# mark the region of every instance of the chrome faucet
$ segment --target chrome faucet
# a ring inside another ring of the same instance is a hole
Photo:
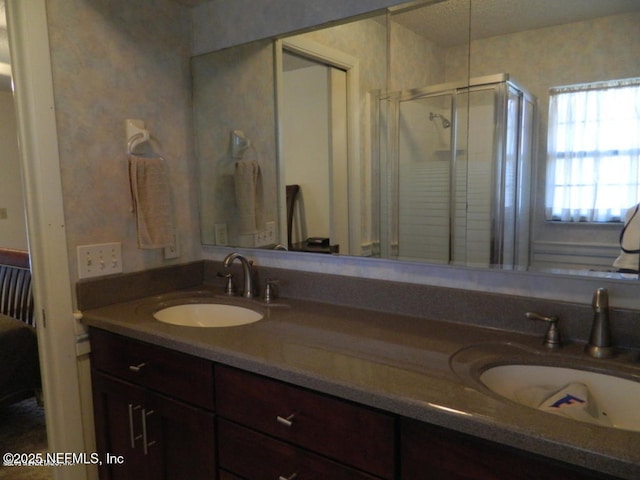
[[[253,278],[252,263],[243,256],[236,252],[233,252],[226,256],[223,262],[225,269],[229,268],[234,261],[234,260],[238,259],[242,266],[244,278],[244,288],[242,296],[246,298],[251,298],[256,296],[256,290]]]
[[[599,288],[594,293],[592,303],[594,311],[594,316],[589,341],[585,348],[585,352],[593,358],[608,358],[613,356],[613,351],[610,331],[609,312],[608,291],[604,288]]]

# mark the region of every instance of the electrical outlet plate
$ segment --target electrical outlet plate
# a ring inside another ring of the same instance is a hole
[[[167,259],[174,259],[179,257],[180,255],[180,249],[179,238],[177,234],[174,234],[174,244],[173,246],[169,246],[164,248],[164,258]]]
[[[108,243],[77,246],[77,252],[78,274],[79,279],[96,277],[118,273],[122,273],[122,263],[121,242]]]
[[[270,221],[265,223],[265,243],[268,244],[275,244],[276,242],[276,222],[274,221]]]
[[[217,245],[224,246],[228,245],[228,232],[226,223],[218,223],[214,225],[215,241]]]
[[[265,229],[253,232],[254,233],[241,234],[238,238],[238,246],[247,248],[264,247],[275,244],[276,242],[276,225],[275,221],[270,221],[265,224]],[[224,226],[224,235],[226,235],[226,224],[216,224],[216,240],[218,237],[218,232],[221,226]],[[221,243],[217,240],[216,244],[220,245]]]

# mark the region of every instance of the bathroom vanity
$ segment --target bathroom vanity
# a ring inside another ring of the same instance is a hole
[[[508,479],[544,478],[554,480],[610,478],[470,436],[252,373],[95,328],[91,329],[96,427],[99,451],[124,457],[124,464],[102,465],[102,478],[175,478],[212,479],[218,467],[221,479],[324,478],[352,480],[440,478]]]
[[[97,442],[99,450],[124,457],[124,464],[101,465],[101,478],[217,478],[225,480],[332,478],[337,479],[531,479],[631,479],[640,477],[640,434],[577,422],[515,404],[474,386],[450,365],[459,353],[480,345],[522,346],[522,351],[541,360],[550,354],[540,346],[541,337],[296,299],[282,299],[268,306],[258,300],[224,298],[211,289],[199,288],[84,310],[84,321],[90,328]],[[248,325],[220,328],[203,328],[169,325],[153,319],[153,312],[162,306],[192,301],[237,304],[260,312],[264,319]],[[581,348],[568,346],[562,356],[582,362]]]
[[[215,478],[215,432],[213,408],[213,377],[210,362],[198,358],[98,330],[92,330],[92,378],[97,444],[99,451],[123,457],[124,463],[103,464],[101,478],[122,478],[152,479],[159,478]]]

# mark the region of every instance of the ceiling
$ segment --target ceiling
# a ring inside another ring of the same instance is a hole
[[[473,21],[471,27],[471,39],[484,38],[568,23],[581,21],[604,16],[640,10],[640,0],[490,0],[474,1],[470,9],[468,0],[448,0],[435,3],[427,8],[409,8],[405,10],[400,7],[391,9],[394,13],[394,20],[411,30],[443,46],[450,46],[464,44],[469,40],[469,24],[459,19],[468,18],[470,10]]]

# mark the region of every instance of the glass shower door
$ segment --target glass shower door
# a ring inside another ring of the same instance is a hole
[[[416,258],[436,263],[449,263],[450,259],[451,206],[452,138],[452,93],[440,95],[401,99],[399,105],[398,117],[397,148],[398,153],[397,168],[398,191],[397,196],[397,215],[398,257],[403,258]]]

